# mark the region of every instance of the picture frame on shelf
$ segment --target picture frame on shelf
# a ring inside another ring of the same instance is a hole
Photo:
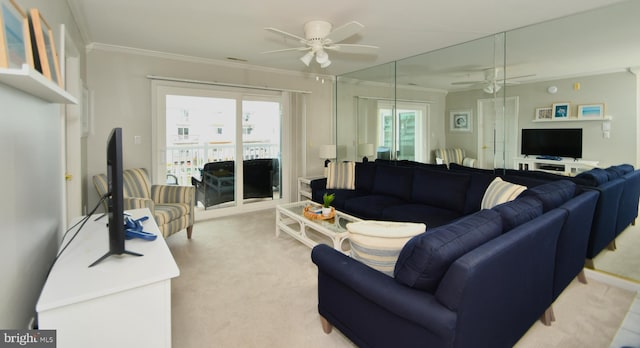
[[[605,105],[602,103],[596,103],[594,104],[586,104],[578,105],[577,114],[578,118],[583,119],[596,119],[603,118],[605,113]]]
[[[554,110],[550,107],[542,107],[540,108],[536,108],[535,111],[535,120],[551,120],[552,118],[552,110]]]
[[[450,111],[450,131],[455,132],[472,132],[472,110],[456,110],[454,111]]]
[[[29,30],[28,21],[26,13],[18,6],[14,0],[0,0],[0,68],[21,69],[24,64],[27,64],[33,68],[33,60]]]
[[[60,72],[54,37],[51,28],[42,16],[38,9],[34,8],[29,10],[28,15],[33,54],[34,68],[43,74],[47,78],[62,88],[63,84]]]
[[[564,103],[556,103],[552,104],[552,118],[555,119],[566,119],[570,117],[570,108],[571,104],[570,103],[566,103],[562,102]]]

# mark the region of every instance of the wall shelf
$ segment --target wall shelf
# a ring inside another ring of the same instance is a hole
[[[16,88],[39,98],[52,103],[71,104],[78,104],[78,100],[73,96],[53,82],[45,77],[39,72],[28,65],[24,64],[21,69],[9,68],[0,68],[0,83]]]
[[[532,122],[536,123],[557,122],[587,122],[600,121],[600,122],[604,121],[608,121],[612,120],[612,116],[608,115],[607,115],[602,118],[573,118],[561,119],[539,120],[532,120]]]

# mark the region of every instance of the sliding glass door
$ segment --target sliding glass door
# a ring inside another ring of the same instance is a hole
[[[425,147],[426,131],[425,127],[426,123],[425,120],[428,116],[428,104],[419,103],[403,102],[396,105],[387,101],[380,101],[378,105],[378,140],[377,157],[384,159],[391,159],[421,161],[426,161],[428,152]]]
[[[250,205],[273,205],[282,198],[281,172],[282,168],[282,96],[278,93],[267,91],[256,92],[236,89],[209,88],[201,86],[159,86],[155,88],[155,133],[157,137],[156,145],[158,154],[155,164],[156,171],[165,174],[168,183],[196,186],[196,212],[204,213],[222,209],[241,209]]]

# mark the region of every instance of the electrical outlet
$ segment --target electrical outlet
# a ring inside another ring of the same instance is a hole
[[[140,145],[142,141],[141,136],[137,135],[135,136],[134,137],[134,144],[136,145]]]

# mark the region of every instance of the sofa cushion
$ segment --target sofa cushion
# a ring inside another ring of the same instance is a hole
[[[480,210],[483,197],[490,183],[494,180],[496,176],[492,174],[477,172],[470,172],[470,181],[468,189],[466,193],[465,205],[464,214],[467,215]]]
[[[499,213],[502,220],[503,228],[503,232],[507,232],[515,227],[542,215],[543,211],[543,206],[540,200],[531,196],[526,197],[522,197],[512,201],[495,206],[493,209]]]
[[[345,201],[344,205],[344,209],[346,213],[365,219],[382,220],[382,214],[384,209],[391,206],[401,205],[406,203],[405,201],[399,198],[387,195],[383,195],[367,194],[369,195],[352,198]]]
[[[347,224],[348,236],[351,247],[350,253],[351,257],[361,262],[390,276],[393,276],[394,267],[399,254],[402,248],[410,238],[418,234],[425,232],[426,228],[425,224],[368,220],[368,221],[355,222]]]
[[[355,189],[355,163],[351,161],[345,162],[329,162],[327,170],[327,180],[326,189]]]
[[[416,222],[423,223],[430,228],[446,224],[464,215],[459,212],[429,205],[412,203],[413,204],[406,204],[391,206],[384,208],[382,214],[382,219],[388,221],[393,221]]]
[[[576,174],[576,178],[586,180],[589,186],[593,186],[596,187],[609,181],[609,175],[604,169],[598,168],[594,168],[592,169],[581,173],[577,175]]]
[[[534,196],[542,202],[544,212],[545,212],[558,207],[575,195],[576,187],[575,183],[568,180],[560,180],[533,187],[528,189],[522,193],[521,197]]]
[[[502,233],[502,221],[499,214],[492,210],[483,210],[455,221],[449,224],[438,227],[416,236],[409,240],[401,251],[395,267],[394,273],[396,281],[413,288],[434,292],[442,278],[452,263],[461,256],[473,249],[496,237]]]
[[[622,175],[624,175],[634,171],[634,169],[633,165],[629,164],[620,164],[620,165],[613,166],[617,169],[616,170],[620,171]]]
[[[526,186],[519,185],[504,181],[500,177],[496,177],[487,188],[484,194],[481,204],[481,209],[489,209],[495,206],[512,200],[518,197],[522,192],[526,190]]]
[[[355,189],[359,191],[371,192],[372,191],[375,178],[376,168],[376,164],[373,162],[369,162],[363,163],[358,161],[355,165]]]
[[[414,172],[413,180],[412,201],[416,203],[421,203],[439,207],[459,212],[463,212],[465,207],[467,192],[470,180],[470,174],[464,173],[457,173],[434,170],[420,169],[417,168]]]
[[[412,183],[414,168],[397,166],[378,165],[376,169],[376,174],[372,192],[376,194],[396,197],[408,201],[411,199],[412,187]]]

